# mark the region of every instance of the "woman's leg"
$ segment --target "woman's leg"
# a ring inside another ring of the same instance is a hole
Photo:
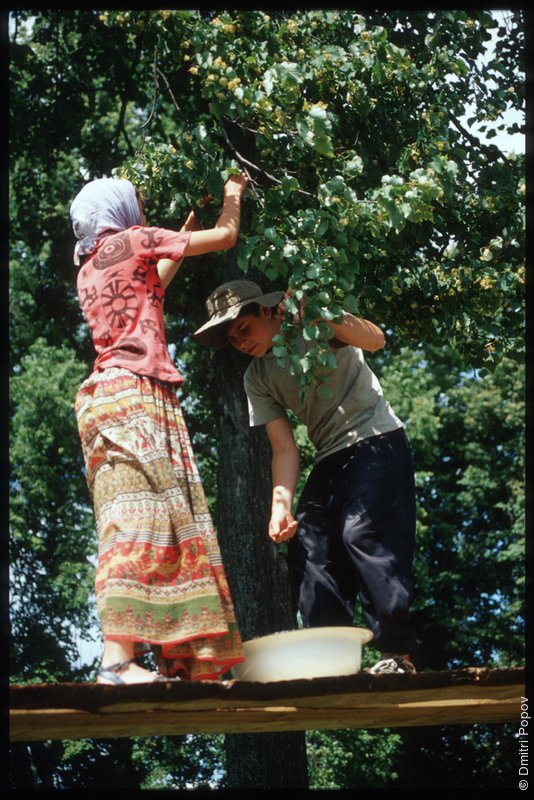
[[[157,381],[122,370],[111,369],[96,377],[77,398],[77,414],[99,539],[95,592],[105,645],[101,670],[130,659],[140,650],[136,642],[149,644],[164,675],[182,674],[192,679],[215,678],[244,658],[218,544],[175,391]],[[119,676],[127,682],[149,681],[153,675],[134,663],[123,666]]]

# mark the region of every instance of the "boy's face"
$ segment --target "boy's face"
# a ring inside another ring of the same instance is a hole
[[[230,343],[239,350],[255,357],[259,358],[265,355],[273,346],[272,337],[280,331],[281,320],[273,317],[271,309],[260,307],[260,315],[256,317],[252,314],[241,316],[230,327],[228,337]]]

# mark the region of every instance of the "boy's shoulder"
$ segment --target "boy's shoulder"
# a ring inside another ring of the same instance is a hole
[[[274,385],[285,384],[291,381],[291,376],[288,370],[283,368],[274,354],[270,351],[260,358],[253,358],[244,373],[243,379],[246,390],[248,388],[264,391],[270,391]]]
[[[268,369],[271,359],[267,353],[266,355],[261,358],[252,358],[244,373],[244,378],[245,382],[253,382],[261,378],[261,376],[266,374],[266,364]]]

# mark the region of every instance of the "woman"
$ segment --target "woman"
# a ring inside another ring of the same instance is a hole
[[[184,381],[170,359],[165,336],[163,312],[164,292],[185,258],[235,246],[239,229],[241,200],[248,180],[243,176],[232,176],[225,185],[221,215],[212,229],[202,231],[193,212],[179,232],[147,226],[140,197],[129,180],[102,178],[85,185],[71,205],[71,218],[77,242],[73,260],[80,268],[77,279],[78,297],[91,331],[97,355],[92,372],[77,392],[75,407],[99,539],[95,589],[104,642],[103,657],[96,682],[111,684],[148,682],[182,676],[192,679],[215,678],[243,659],[242,647],[218,545],[176,393]],[[163,678],[136,662],[136,658],[151,649]]]

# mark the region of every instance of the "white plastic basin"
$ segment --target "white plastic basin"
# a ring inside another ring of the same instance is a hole
[[[265,682],[355,674],[360,670],[363,645],[371,640],[373,636],[372,632],[366,629],[351,627],[320,627],[287,631],[256,638],[243,643],[245,658],[245,662],[234,666],[233,673],[238,680]]]

